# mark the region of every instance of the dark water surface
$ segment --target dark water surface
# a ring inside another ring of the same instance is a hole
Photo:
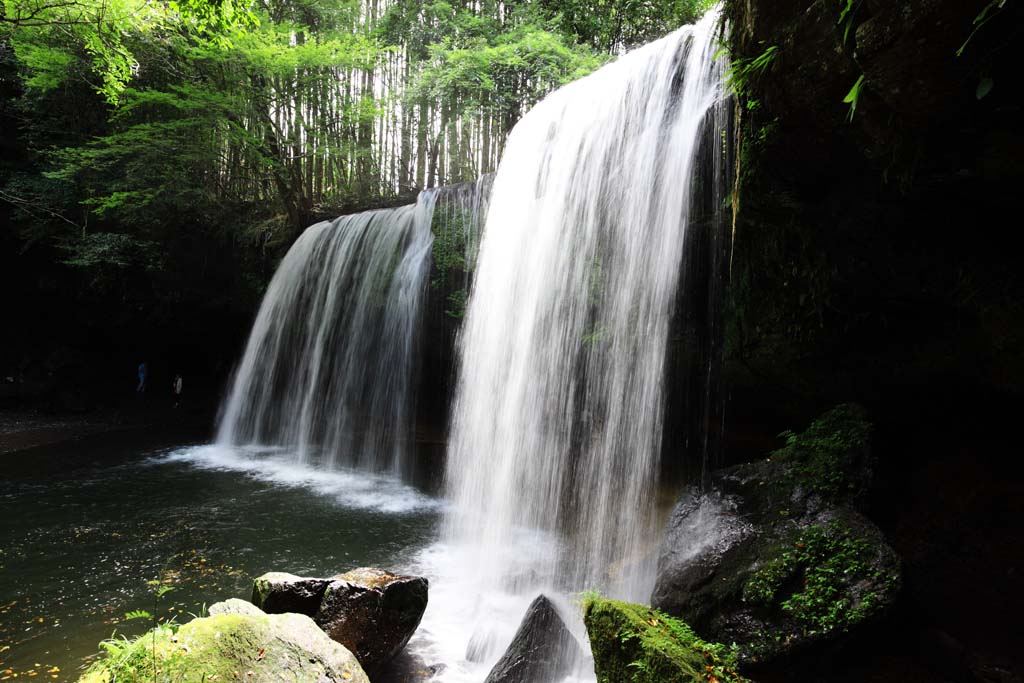
[[[436,536],[441,507],[435,499],[386,478],[341,472],[325,472],[293,466],[289,454],[238,452],[211,446],[181,446],[166,434],[136,433],[106,435],[1,456],[0,495],[0,680],[73,681],[97,651],[97,642],[114,634],[137,635],[150,625],[144,620],[125,620],[125,611],[141,609],[184,622],[214,602],[231,597],[249,597],[252,578],[268,570],[328,575],[359,566],[403,567]],[[153,585],[153,581],[174,589],[155,602]]]

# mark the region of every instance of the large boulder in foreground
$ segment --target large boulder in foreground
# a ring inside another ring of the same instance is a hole
[[[688,492],[672,513],[661,550],[652,605],[679,618],[710,638],[740,645],[740,662],[749,665],[764,664],[821,643],[832,642],[882,615],[896,599],[901,582],[900,560],[878,529],[854,508],[865,494],[870,478],[869,426],[860,407],[845,404],[820,417],[802,434],[787,434],[787,445],[764,461],[737,466],[713,474],[713,493]]]
[[[379,569],[359,568],[335,577],[328,586],[314,621],[333,639],[351,649],[364,667],[372,673],[403,649],[420,623],[428,602],[428,580],[422,577],[396,575]]]
[[[590,639],[598,683],[704,683],[711,680],[720,683],[749,683],[736,672],[736,653],[723,645],[703,641],[684,623],[645,606],[602,599],[592,599],[585,602],[584,619]]]
[[[163,625],[133,641],[109,641],[105,646],[107,656],[91,666],[78,683],[115,683],[119,681],[243,681],[247,683],[279,683],[284,680],[294,683],[369,683],[369,679],[351,652],[326,636],[309,617],[293,613],[276,615],[259,614],[222,613],[209,617],[195,619],[176,629]]]
[[[511,643],[504,654],[491,670],[484,683],[553,683],[561,680],[572,671],[574,665],[583,655],[580,647],[562,619],[553,603],[545,595],[539,595],[530,605]]]

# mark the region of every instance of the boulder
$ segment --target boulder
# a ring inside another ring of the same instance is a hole
[[[725,683],[742,683],[746,680],[737,673],[736,653],[723,645],[703,641],[684,623],[644,606],[603,599],[591,599],[584,606],[584,617],[594,657],[594,667],[598,683],[703,683],[710,680]]]
[[[78,683],[110,683],[117,681],[173,680],[178,681],[243,681],[247,683],[280,683],[283,679],[295,683],[369,683],[367,676],[351,652],[325,635],[308,616],[292,613],[276,615],[258,614],[222,613],[195,619],[176,629],[164,624],[133,641],[126,642],[110,641],[106,646],[107,656],[89,667]]]
[[[318,610],[325,591],[330,583],[331,579],[301,577],[283,572],[269,572],[255,579],[253,586],[252,603],[267,613],[278,614],[291,612],[313,617]]]
[[[804,433],[787,435],[787,445],[768,459],[723,470],[712,475],[713,492],[703,494],[691,489],[672,512],[661,548],[652,605],[682,619],[707,637],[740,645],[740,662],[747,665],[763,664],[807,649],[811,644],[834,642],[884,613],[894,603],[901,585],[900,561],[879,530],[853,507],[865,494],[870,478],[871,460],[868,440],[870,429],[857,406],[840,406],[815,421]]]
[[[379,569],[360,568],[332,578],[325,590],[314,620],[331,638],[352,650],[365,669],[373,673],[403,649],[418,626],[426,608],[428,597],[428,580],[421,577],[395,575]]]
[[[207,611],[209,616],[213,616],[221,614],[236,614],[259,615],[264,615],[265,612],[251,603],[237,598],[232,598],[225,601],[215,603],[209,607]]]
[[[509,647],[490,672],[484,683],[552,683],[560,680],[571,672],[575,663],[583,654],[578,644],[558,613],[553,603],[545,595],[539,595],[530,605]]]

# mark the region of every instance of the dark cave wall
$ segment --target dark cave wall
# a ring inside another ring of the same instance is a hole
[[[774,45],[778,51],[768,67],[741,80],[736,216],[727,309],[725,380],[727,462],[746,460],[769,449],[774,435],[839,402],[855,400],[866,406],[875,428],[878,465],[868,511],[904,560],[905,593],[894,615],[827,662],[806,663],[803,681],[1012,681],[1021,679],[1024,663],[1012,636],[1022,604],[1020,533],[1024,489],[1016,426],[1024,404],[1024,290],[1017,254],[1017,197],[1024,175],[1024,108],[1015,52],[1024,31],[1024,11],[1011,1],[971,36],[987,1],[923,0],[895,3],[866,0],[851,3],[852,23],[839,22],[847,0],[730,0],[725,7],[732,26],[730,56],[742,67]],[[855,113],[843,100],[863,76]],[[793,680],[791,671],[764,680]]]

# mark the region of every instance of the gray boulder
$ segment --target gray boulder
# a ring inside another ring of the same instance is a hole
[[[572,672],[574,664],[583,654],[576,640],[568,629],[551,601],[545,595],[539,595],[530,605],[509,647],[490,672],[484,683],[554,683]]]

